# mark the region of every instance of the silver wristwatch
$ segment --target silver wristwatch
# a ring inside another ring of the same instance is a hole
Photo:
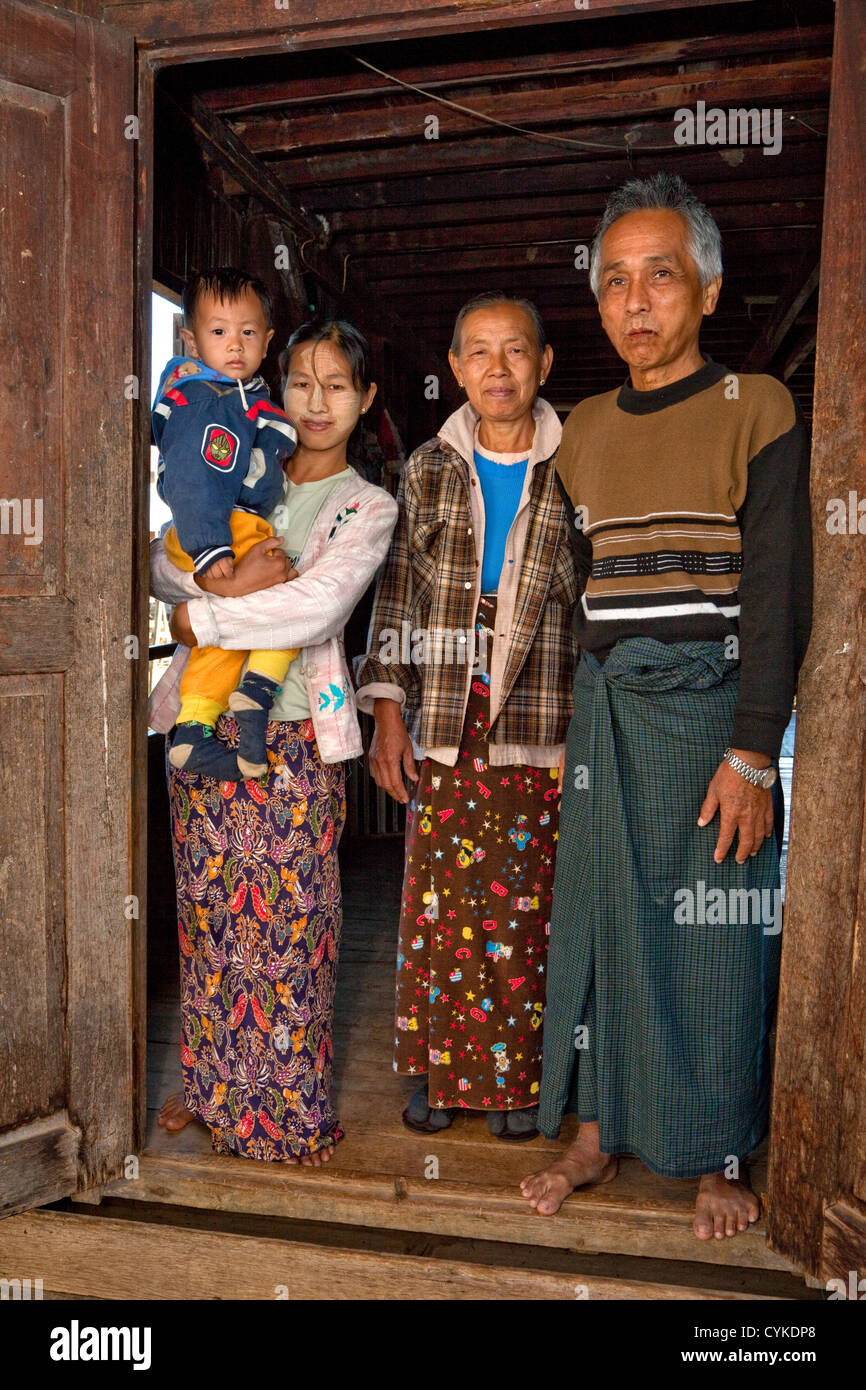
[[[764,789],[770,789],[777,779],[778,773],[776,768],[771,765],[763,769],[752,766],[736,755],[729,746],[724,753],[724,760],[738,773],[754,786]]]

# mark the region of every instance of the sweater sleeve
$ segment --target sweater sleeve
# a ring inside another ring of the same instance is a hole
[[[415,455],[403,467],[397,498],[397,522],[387,559],[378,583],[369,625],[367,654],[355,659],[354,671],[358,692],[358,707],[366,712],[372,712],[372,702],[378,696],[393,698],[403,706],[418,680],[416,667],[401,662],[392,655],[394,646],[402,648],[402,623],[410,618],[412,611],[412,572],[409,553],[409,537],[414,531],[414,521],[417,511],[417,495],[413,480]]]
[[[176,605],[189,599],[199,598],[202,592],[192,571],[183,571],[174,565],[167,555],[162,534],[150,542],[150,591],[156,599],[170,605]]]
[[[592,546],[582,527],[581,520],[568,492],[562,477],[557,471],[557,486],[565,507],[569,524],[569,538],[578,578],[578,592],[582,595],[592,571]]]
[[[777,758],[791,713],[797,675],[808,643],[811,625],[812,581],[812,552],[809,501],[809,440],[798,409],[794,425],[750,459],[746,497],[738,516],[742,538],[743,567],[739,591],[741,610],[739,623],[740,686],[731,739],[732,746]]]
[[[278,650],[314,646],[342,633],[345,624],[385,557],[396,518],[396,503],[380,488],[378,496],[362,499],[351,523],[338,526],[320,558],[295,580],[242,596],[222,598],[200,593],[188,606],[188,617],[199,645],[234,650]]]

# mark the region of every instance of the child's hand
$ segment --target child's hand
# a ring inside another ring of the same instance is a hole
[[[219,579],[231,579],[234,574],[234,564],[231,556],[226,556],[217,560],[207,569],[207,576]]]
[[[219,580],[214,573],[216,567],[212,566],[205,574],[195,578],[198,586],[204,590],[225,597],[243,596],[297,577],[297,573],[291,567],[283,547],[283,537],[272,536],[255,543],[236,563],[231,581]]]

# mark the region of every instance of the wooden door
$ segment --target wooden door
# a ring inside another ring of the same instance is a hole
[[[0,1212],[7,1214],[60,1198],[118,1173],[133,1144],[132,958],[138,926],[131,871],[130,713],[138,675],[133,651],[133,522],[132,239],[134,204],[133,41],[87,19],[29,1],[0,0],[0,923]]]
[[[866,290],[866,225],[864,221],[866,90],[862,67],[866,41],[866,9],[860,0],[837,0],[819,299],[811,489],[816,580],[812,641],[800,676],[798,724],[770,1154],[768,1231],[770,1246],[821,1281],[842,1280],[831,1290],[838,1296],[866,1298],[866,926],[866,389],[862,327]]]

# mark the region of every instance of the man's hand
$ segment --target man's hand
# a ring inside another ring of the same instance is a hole
[[[396,701],[386,698],[376,698],[374,702],[375,731],[369,751],[369,765],[374,781],[400,803],[407,803],[409,798],[403,779],[402,772],[410,781],[417,781],[418,774],[413,755],[411,741],[402,718],[400,707]]]
[[[292,568],[283,548],[283,537],[275,536],[266,538],[252,546],[236,564],[232,578],[213,577],[216,566],[211,567],[205,575],[196,577],[196,582],[204,591],[222,597],[235,597],[250,594],[297,577],[297,571]]]
[[[699,814],[698,825],[705,826],[712,820],[717,810],[720,810],[720,831],[713,857],[716,863],[723,862],[733,842],[734,834],[738,832],[738,847],[734,860],[742,865],[750,855],[757,854],[765,838],[773,833],[774,819],[771,790],[755,787],[723,760],[712,778]],[[736,755],[753,766],[763,768],[770,766],[770,759],[761,753],[734,749]]]

